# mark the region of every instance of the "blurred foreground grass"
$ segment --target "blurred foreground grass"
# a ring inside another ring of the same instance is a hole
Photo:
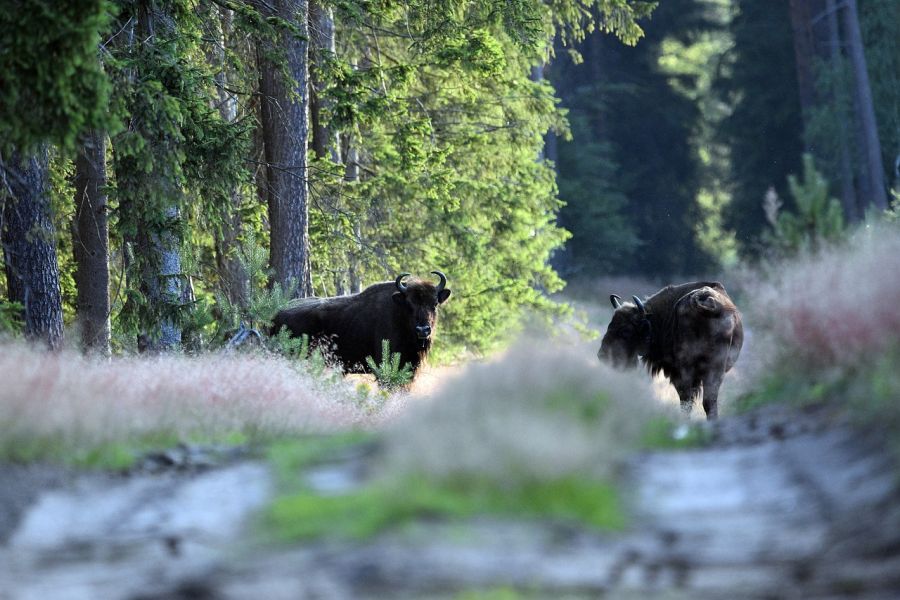
[[[462,480],[438,483],[425,477],[411,477],[368,485],[357,491],[334,496],[307,491],[283,496],[275,501],[266,515],[265,524],[277,540],[291,540],[324,536],[358,538],[368,537],[387,528],[420,518],[463,518],[488,515],[559,520],[579,522],[600,529],[621,529],[626,522],[617,490],[613,484],[572,477],[551,481],[538,481],[507,488],[492,480]]]
[[[525,340],[503,357],[491,363],[470,365],[428,399],[420,402],[375,435],[297,441],[281,444],[270,453],[280,475],[281,493],[263,517],[262,524],[269,538],[284,541],[322,537],[364,538],[411,521],[437,519],[457,520],[482,516],[567,522],[602,530],[621,530],[628,520],[618,480],[622,465],[638,448],[689,447],[705,441],[699,428],[685,428],[678,440],[674,435],[677,413],[653,399],[650,382],[643,373],[620,373],[585,359],[584,348],[551,347],[539,340]],[[362,445],[367,476],[338,492],[317,490],[304,475],[314,468],[349,469],[348,457],[359,456]]]

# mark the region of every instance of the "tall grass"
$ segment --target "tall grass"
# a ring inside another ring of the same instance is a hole
[[[894,225],[867,225],[858,230],[845,242],[784,262],[759,274],[746,288],[749,310],[745,322],[750,325],[753,362],[752,388],[740,402],[746,408],[773,401],[800,402],[832,400],[851,409],[851,414],[873,423],[886,425],[900,434],[900,380],[896,373],[900,358],[900,230]]]
[[[370,398],[357,393],[352,384],[312,377],[284,359],[268,355],[213,354],[200,357],[173,355],[152,357],[104,359],[87,358],[71,352],[47,353],[19,344],[0,345],[0,451],[8,458],[40,456],[44,449],[54,456],[112,442],[125,442],[145,436],[214,440],[239,434],[243,436],[276,436],[296,433],[327,432],[369,425],[377,421]]]
[[[386,437],[388,471],[423,474],[431,478],[447,480],[459,477],[475,477],[510,483],[532,480],[546,480],[575,475],[604,479],[610,476],[617,463],[640,444],[649,420],[667,415],[665,408],[655,400],[651,384],[644,373],[615,371],[598,362],[590,346],[556,346],[543,339],[522,339],[501,359],[483,364],[475,364],[457,374],[431,400],[413,407],[392,425]]]
[[[421,517],[465,518],[488,514],[519,518],[545,518],[575,522],[601,529],[621,528],[627,519],[614,477],[624,458],[646,443],[648,434],[660,437],[660,424],[671,425],[670,412],[654,398],[650,382],[644,373],[618,373],[598,363],[592,350],[584,346],[559,346],[544,338],[519,340],[510,352],[489,362],[471,364],[460,370],[429,398],[419,398],[382,431],[382,458],[365,484],[344,494],[323,496],[305,488],[279,498],[267,514],[268,529],[280,539],[326,535],[368,536],[388,527]]]
[[[812,367],[844,366],[866,361],[895,346],[900,339],[900,228],[882,225],[865,227],[856,232],[847,243],[836,246],[786,262],[757,281],[752,293],[755,322],[771,334],[778,346],[804,365]]]

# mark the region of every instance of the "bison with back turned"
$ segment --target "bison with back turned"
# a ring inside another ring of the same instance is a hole
[[[432,271],[440,280],[437,285],[427,281],[416,279],[403,281],[410,273],[402,273],[394,281],[373,284],[357,294],[335,297],[302,299],[296,305],[276,313],[271,331],[275,333],[286,327],[293,337],[308,336],[313,344],[329,350],[331,355],[340,362],[345,373],[360,373],[371,372],[365,358],[370,356],[379,364],[382,359],[382,341],[387,339],[391,353],[400,353],[400,364],[410,364],[414,374],[425,359],[431,347],[437,320],[437,308],[449,298],[451,291],[446,288],[446,276],[439,271]]]
[[[640,356],[652,375],[661,371],[677,389],[683,411],[689,414],[695,397],[702,391],[702,403],[708,419],[716,419],[718,393],[724,374],[733,367],[741,350],[743,339],[741,315],[720,282],[693,282],[675,286],[669,285],[643,301],[632,295],[633,303],[623,303],[617,295],[610,296],[615,312],[601,343],[598,358],[617,367],[635,367]]]

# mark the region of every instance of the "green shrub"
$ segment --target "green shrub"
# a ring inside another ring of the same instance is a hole
[[[15,302],[11,302],[4,300],[0,300],[0,335],[20,335],[24,324],[22,320],[22,315],[23,307],[21,303]]]

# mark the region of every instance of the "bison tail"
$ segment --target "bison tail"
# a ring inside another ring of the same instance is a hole
[[[709,316],[717,316],[721,315],[725,307],[718,293],[714,290],[707,287],[696,291],[692,293],[691,303],[693,307]]]

